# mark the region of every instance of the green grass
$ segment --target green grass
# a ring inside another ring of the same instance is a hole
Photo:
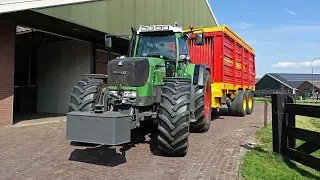
[[[259,147],[249,150],[246,154],[242,159],[243,163],[241,168],[241,172],[245,180],[253,180],[257,179],[266,180],[287,180],[291,179],[300,180],[307,180],[311,179],[318,180],[320,179],[320,172],[296,162],[293,161],[285,157],[272,152],[272,126],[269,122],[268,126],[261,129],[256,132],[256,141],[259,143]],[[310,130],[320,132],[320,119],[306,117],[300,116],[296,116],[296,127]],[[311,154],[315,156],[320,157],[320,150],[319,150]],[[301,145],[304,141],[297,140],[297,146]]]
[[[259,97],[254,97],[254,102],[257,103],[264,103],[265,102],[265,98]],[[271,98],[270,97],[270,99],[271,99]]]

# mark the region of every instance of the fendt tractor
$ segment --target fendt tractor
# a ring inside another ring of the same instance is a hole
[[[158,128],[157,139],[158,148],[164,153],[176,156],[186,155],[189,146],[188,142],[189,132],[207,132],[210,126],[212,109],[217,110],[220,104],[228,104],[230,110],[239,115],[251,113],[248,103],[249,85],[244,90],[242,86],[232,86],[232,90],[221,90],[218,103],[212,94],[217,94],[217,87],[213,85],[212,78],[216,70],[214,65],[200,60],[192,60],[192,53],[190,59],[189,50],[196,56],[196,49],[202,50],[208,46],[206,31],[202,29],[197,29],[191,26],[189,30],[184,30],[176,24],[174,26],[166,25],[154,25],[142,26],[137,30],[131,27],[132,33],[128,56],[121,57],[109,61],[107,67],[108,75],[92,74],[84,75],[74,88],[69,105],[70,109],[67,115],[67,139],[71,141],[108,145],[120,145],[131,141],[131,130],[140,127],[143,122],[155,122]],[[108,48],[112,46],[112,39],[106,36],[105,41]],[[191,63],[197,61],[201,63]]]

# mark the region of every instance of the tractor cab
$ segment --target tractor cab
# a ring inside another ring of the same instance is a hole
[[[164,59],[167,61],[177,61],[180,54],[188,55],[187,39],[183,32],[182,28],[176,26],[162,25],[152,25],[150,26],[141,26],[137,32],[137,38],[135,46],[135,51],[134,56],[139,57],[156,57]]]
[[[186,67],[190,60],[188,48],[188,34],[183,31],[182,28],[177,26],[176,22],[174,26],[166,25],[151,25],[143,26],[142,24],[136,33],[133,29],[132,48],[132,57],[151,57],[163,59],[165,61],[167,77],[178,76],[182,76],[178,71],[184,72]]]

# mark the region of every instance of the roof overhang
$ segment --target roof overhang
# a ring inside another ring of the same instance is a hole
[[[18,35],[23,34],[30,33],[34,31],[36,31],[32,29],[27,27],[21,26],[16,26],[16,34]]]
[[[104,39],[106,34],[111,36],[114,38],[113,43],[115,48],[127,49],[129,45],[129,39],[106,33],[86,27],[66,21],[49,16],[36,12],[29,10],[25,10],[27,11],[22,11],[18,12],[2,14],[0,17],[0,21],[12,21],[19,26],[16,33],[25,33],[31,31],[29,30],[45,32],[51,34],[76,40],[89,42],[98,45],[104,45]]]
[[[53,6],[66,5],[71,4],[82,3],[96,1],[98,0],[1,0],[0,5],[0,14],[3,13],[5,13],[19,11],[36,8],[50,7]]]

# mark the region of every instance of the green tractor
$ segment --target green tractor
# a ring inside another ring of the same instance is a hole
[[[205,64],[191,64],[188,47],[188,40],[194,29],[186,32],[176,25],[152,25],[150,26],[140,26],[139,31],[131,27],[132,33],[128,57],[122,57],[109,61],[107,67],[108,75],[93,74],[83,75],[83,78],[74,88],[69,105],[69,112],[67,116],[67,139],[71,141],[108,145],[120,145],[131,141],[131,130],[139,127],[144,122],[155,122],[158,128],[157,143],[161,152],[175,156],[187,155],[189,132],[207,132],[210,126],[211,114],[211,93],[210,68]],[[196,33],[196,45],[204,45],[204,38],[203,33]],[[108,48],[112,47],[112,40],[106,36],[105,41]]]

